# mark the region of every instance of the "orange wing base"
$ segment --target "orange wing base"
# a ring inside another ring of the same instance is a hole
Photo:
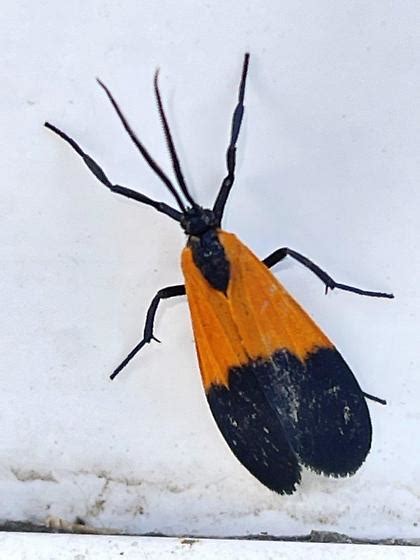
[[[244,365],[252,360],[261,359],[268,359],[277,351],[285,349],[303,362],[307,356],[318,348],[333,348],[332,344],[315,323],[289,294],[262,262],[234,235],[223,231],[218,231],[219,239],[223,246],[230,265],[230,278],[227,295],[213,288],[202,275],[193,260],[191,249],[187,247],[182,252],[182,265],[202,378],[206,391],[213,385],[228,385],[229,370],[233,367]]]

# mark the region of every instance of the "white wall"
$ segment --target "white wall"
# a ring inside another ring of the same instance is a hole
[[[363,536],[419,536],[419,285],[419,135],[420,6],[417,2],[251,1],[106,1],[30,2],[21,0],[4,5],[0,31],[2,59],[1,118],[2,143],[1,344],[1,519],[43,521],[47,515],[85,519],[89,524],[139,532],[221,535],[266,532],[284,535],[323,528]],[[139,339],[148,303],[158,288],[182,281],[178,258],[185,239],[176,224],[155,211],[106,192],[65,144],[41,126],[46,118],[75,137],[103,165],[113,180],[171,202],[163,187],[132,147],[94,78],[99,75],[111,87],[141,137],[166,170],[169,163],[153,97],[152,79],[155,68],[161,66],[161,84],[188,183],[203,205],[212,203],[224,171],[224,156],[244,50],[252,52],[244,123],[239,145],[237,180],[224,223],[261,256],[286,244],[312,257],[339,281],[395,293],[395,301],[381,301],[338,292],[324,296],[321,282],[292,261],[277,267],[278,276],[340,348],[365,390],[388,399],[388,407],[369,404],[374,426],[373,448],[363,468],[353,478],[337,480],[306,473],[298,493],[281,498],[264,488],[237,463],[213,424],[201,387],[186,301],[163,303],[155,333],[164,343],[149,346],[113,384],[107,376]]]

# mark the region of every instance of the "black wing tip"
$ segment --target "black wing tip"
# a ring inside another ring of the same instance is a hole
[[[367,455],[356,465],[352,465],[345,469],[342,464],[339,468],[333,469],[329,469],[324,465],[319,467],[313,463],[309,464],[308,462],[304,460],[299,457],[299,462],[308,470],[318,475],[321,475],[325,477],[337,479],[342,478],[347,478],[355,475],[364,463],[366,459]]]
[[[278,484],[277,480],[277,484],[272,485],[262,482],[268,488],[278,494],[283,496],[292,495],[296,492],[301,481],[301,471],[300,466],[295,473],[295,480],[286,485],[287,484]]]
[[[346,477],[355,473],[365,461],[371,446],[371,423],[365,397],[352,373],[336,349],[327,346],[319,347],[307,356],[304,365],[288,351],[282,350],[275,352],[272,357],[277,366],[275,371],[263,360],[232,368],[229,374],[228,389],[214,384],[207,393],[210,406],[222,433],[234,453],[246,468],[266,487],[280,494],[293,494],[300,481],[300,467],[306,467],[319,474],[334,477]],[[284,395],[273,389],[286,381],[278,372],[287,371],[292,375],[289,383],[292,391]],[[299,422],[295,418],[295,409],[291,397],[297,392],[300,396]],[[310,405],[316,397],[318,406],[312,409]],[[321,430],[319,418],[325,419],[325,425]],[[275,417],[270,413],[275,410]]]
[[[294,493],[301,479],[301,470],[296,453],[292,448],[285,433],[281,422],[277,414],[267,401],[264,393],[255,375],[255,369],[252,365],[232,369],[229,376],[229,386],[213,384],[207,389],[207,399],[218,427],[234,455],[251,474],[261,483],[269,489],[281,495]]]

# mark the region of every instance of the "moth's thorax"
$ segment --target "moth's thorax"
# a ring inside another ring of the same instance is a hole
[[[187,244],[191,249],[192,253],[193,261],[204,277],[214,289],[226,293],[230,277],[230,265],[223,246],[220,241],[217,229],[212,228],[199,235],[190,235]]]

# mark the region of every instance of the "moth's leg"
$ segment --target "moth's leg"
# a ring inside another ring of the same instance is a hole
[[[316,264],[303,255],[287,247],[284,247],[277,250],[272,253],[262,261],[269,269],[282,260],[287,256],[291,257],[313,272],[325,285],[325,294],[328,290],[339,289],[355,293],[360,295],[383,298],[394,298],[393,293],[386,293],[363,290],[359,288],[350,286],[337,282]]]
[[[110,377],[114,379],[118,374],[145,345],[153,340],[160,342],[153,334],[153,330],[155,317],[159,304],[161,300],[183,295],[187,294],[184,285],[174,285],[162,289],[158,291],[152,300],[147,312],[143,336],[143,339],[139,342],[122,362],[114,371]]]

